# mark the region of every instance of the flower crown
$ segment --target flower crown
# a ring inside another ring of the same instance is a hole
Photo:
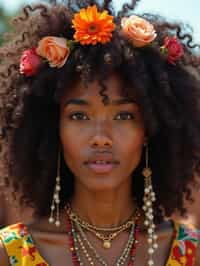
[[[113,16],[109,15],[107,11],[98,12],[96,5],[81,9],[80,12],[75,14],[72,22],[72,26],[75,30],[74,37],[73,35],[74,40],[66,40],[65,38],[50,36],[44,37],[39,41],[38,46],[24,51],[20,59],[20,73],[28,77],[33,76],[38,73],[41,65],[46,61],[48,62],[50,67],[61,68],[66,62],[70,54],[74,48],[75,44],[79,43],[82,45],[95,45],[98,43],[105,44],[111,41],[112,34],[116,27]],[[127,38],[134,47],[144,47],[152,43],[156,39],[157,35],[153,25],[151,23],[144,19],[135,15],[130,15],[132,16],[122,18],[121,23],[121,32],[123,36]],[[183,54],[183,47],[176,37],[171,37],[167,36],[164,40],[163,44],[160,48],[161,53],[165,55],[168,62],[173,64],[181,58]]]

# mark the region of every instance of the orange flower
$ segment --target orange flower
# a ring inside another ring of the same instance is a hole
[[[121,24],[122,28],[122,32],[130,41],[136,47],[142,47],[147,45],[153,41],[156,37],[157,35],[155,31],[154,26],[146,20],[137,16],[133,15],[131,16],[122,18]]]
[[[67,45],[67,40],[63,38],[48,36],[40,40],[38,44],[37,50],[36,50],[38,55],[45,58],[49,61],[49,65],[52,67],[56,67],[58,68],[62,67],[65,63],[69,55],[70,51],[69,47]]]
[[[96,5],[92,6],[90,6],[85,9],[81,9],[79,13],[75,14],[74,18],[72,22],[75,29],[74,39],[79,42],[83,45],[90,45],[88,44],[96,45],[98,42],[104,44],[110,41],[112,37],[112,32],[113,32],[115,28],[115,24],[113,22],[113,16],[109,15],[108,11],[98,12]]]

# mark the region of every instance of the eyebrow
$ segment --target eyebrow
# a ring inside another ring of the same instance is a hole
[[[73,105],[86,106],[90,106],[91,104],[91,103],[83,99],[70,99],[65,102],[64,107],[68,106],[69,105]],[[133,103],[137,104],[136,100],[132,99],[124,98],[120,99],[119,99],[111,101],[111,105],[116,105],[129,104]]]

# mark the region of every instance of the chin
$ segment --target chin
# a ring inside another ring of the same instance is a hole
[[[84,183],[83,181],[82,185],[86,186],[88,190],[93,191],[99,192],[116,190],[122,187],[123,186],[121,185],[126,183],[126,181],[129,183],[129,180],[128,180],[117,179],[115,175],[115,177],[108,176],[108,175],[106,176],[92,177],[87,179],[87,184],[84,179]]]

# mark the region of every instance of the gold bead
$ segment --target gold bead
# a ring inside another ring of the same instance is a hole
[[[147,178],[151,176],[152,174],[152,172],[150,168],[144,168],[144,170],[142,172],[143,176]]]
[[[109,249],[111,246],[111,242],[109,240],[105,240],[103,243],[103,247],[106,249]]]

